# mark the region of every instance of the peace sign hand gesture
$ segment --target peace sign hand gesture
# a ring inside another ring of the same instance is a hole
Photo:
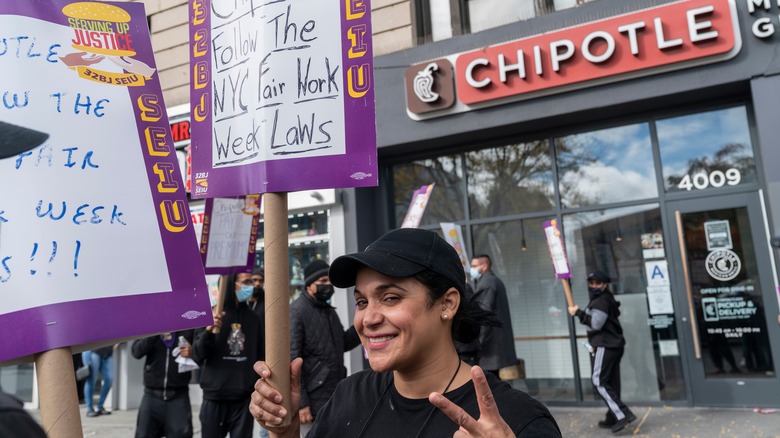
[[[500,415],[494,398],[483,371],[480,367],[474,365],[471,369],[471,378],[474,383],[480,414],[479,421],[473,418],[461,408],[436,391],[429,396],[429,401],[460,426],[459,430],[454,433],[453,438],[478,437],[516,437],[509,426]]]

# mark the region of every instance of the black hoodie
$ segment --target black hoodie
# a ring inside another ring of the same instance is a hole
[[[203,390],[204,399],[217,401],[240,400],[250,397],[258,377],[252,368],[256,361],[264,359],[264,345],[263,332],[258,315],[249,308],[246,303],[237,303],[234,287],[236,275],[230,275],[227,279],[230,285],[226,294],[223,310],[225,314],[222,319],[222,326],[218,335],[199,328],[193,347],[194,355],[201,365],[201,373],[200,384]],[[241,333],[244,339],[240,342]]]
[[[576,314],[579,318],[581,323],[587,326],[587,334],[590,344],[594,347],[620,348],[625,345],[625,340],[623,336],[622,328],[618,319],[620,312],[619,308],[620,303],[616,301],[613,295],[610,291],[606,289],[592,297],[585,310],[579,309]],[[599,324],[603,321],[603,325]]]

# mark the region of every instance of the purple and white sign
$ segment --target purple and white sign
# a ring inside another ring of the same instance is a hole
[[[561,234],[557,224],[557,220],[553,219],[545,222],[543,225],[548,248],[554,269],[556,278],[561,279],[567,279],[571,278],[571,272]]]
[[[259,194],[230,198],[207,198],[200,242],[200,249],[206,274],[227,274],[239,272],[251,272],[254,264],[256,253],[256,242],[259,231],[259,224],[261,213],[260,205],[261,199]]]
[[[436,183],[432,183],[429,185],[423,185],[417,190],[413,192],[411,202],[400,228],[418,228],[421,221],[434,187]]]
[[[4,187],[0,201],[0,330],[5,336],[0,348],[0,362],[31,360],[34,353],[73,345],[75,352],[104,341],[209,325],[212,321],[204,275],[156,70],[143,3],[78,2],[63,0],[6,0],[0,3],[0,28],[3,34],[0,47],[0,99],[0,187]]]
[[[254,193],[285,192],[326,188],[377,186],[376,138],[370,8],[369,0],[282,0],[270,2],[235,2],[208,0],[190,0],[190,16],[192,135],[192,196],[197,198],[234,196]]]

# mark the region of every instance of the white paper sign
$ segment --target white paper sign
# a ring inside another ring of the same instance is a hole
[[[651,315],[662,314],[673,314],[674,312],[671,294],[669,286],[647,286],[647,295],[649,307],[649,311]]]

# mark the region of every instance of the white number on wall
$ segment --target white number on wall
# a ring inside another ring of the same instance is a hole
[[[741,180],[741,175],[738,169],[731,168],[723,172],[717,169],[708,174],[703,172],[697,173],[692,176],[688,175],[684,176],[678,185],[678,189],[683,189],[689,191],[693,189],[703,190],[711,186],[716,188],[724,186],[726,184],[733,186],[738,185]]]

